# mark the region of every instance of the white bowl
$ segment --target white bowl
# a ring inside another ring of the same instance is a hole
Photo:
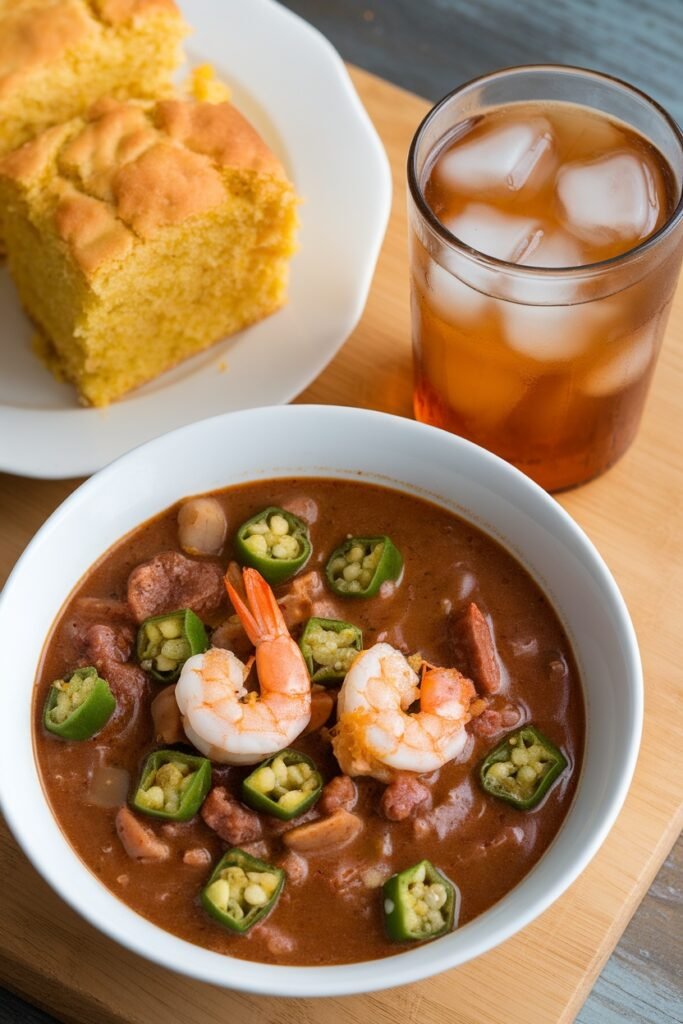
[[[547,908],[583,870],[603,842],[625,798],[637,757],[642,719],[642,679],[638,649],[631,621],[615,582],[590,541],[553,499],[508,464],[462,439],[408,420],[349,408],[298,406],[257,409],[228,414],[187,426],[130,452],[83,484],[42,527],[15,567],[0,600],[0,643],[4,725],[0,756],[3,809],[10,827],[33,864],[60,895],[95,926],[130,949],[176,971],[216,984],[253,992],[294,996],[335,995],[365,992],[421,979],[469,960],[508,938]],[[34,760],[31,733],[31,696],[42,644],[66,597],[95,560],[124,534],[184,496],[250,480],[303,475],[357,479],[361,478],[421,495],[463,516],[497,539],[525,565],[548,595],[572,641],[584,687],[588,723],[584,761],[576,797],[558,836],[527,877],[491,909],[453,933],[429,944],[387,959],[330,967],[273,966],[230,958],[187,943],[143,919],[112,894],[84,866],[65,839],[46,802]]]

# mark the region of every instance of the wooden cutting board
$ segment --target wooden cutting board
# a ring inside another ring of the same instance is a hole
[[[679,755],[683,723],[683,676],[679,641],[683,586],[683,286],[672,312],[668,335],[638,440],[626,457],[608,475],[560,500],[595,542],[614,573],[631,610],[642,648],[646,681],[646,720],[641,754],[633,786],[619,820],[595,860],[562,899],[526,930],[476,962],[418,984],[370,996],[323,1000],[259,998],[226,991],[182,978],[127,952],[90,927],[54,895],[28,863],[6,830],[0,830],[0,873],[3,895],[0,922],[0,981],[67,1022],[110,1024],[287,1024],[386,1023],[494,1024],[512,1017],[527,1024],[564,1024],[572,1020],[683,825],[682,788],[669,758]],[[394,209],[364,319],[344,349],[299,401],[372,407],[411,416],[411,392],[404,169],[409,141],[428,104],[366,73],[354,70],[352,76],[387,148],[394,173]],[[4,579],[31,535],[77,482],[41,482],[0,475],[0,579]]]

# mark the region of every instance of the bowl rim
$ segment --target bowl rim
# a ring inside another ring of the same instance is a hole
[[[510,894],[527,880],[557,842],[576,802],[580,786],[561,827],[540,861],[498,903],[450,935],[462,935],[475,930],[475,935],[465,951],[454,955],[446,940],[428,944],[430,959],[426,968],[416,957],[418,948],[377,960],[328,966],[291,966],[244,960],[210,951],[171,934],[137,913],[95,877],[63,835],[40,783],[50,822],[77,863],[124,913],[116,925],[95,915],[80,891],[71,891],[52,862],[45,845],[30,830],[30,815],[13,800],[11,788],[3,785],[5,770],[0,770],[0,807],[14,836],[27,857],[56,893],[100,932],[144,958],[201,981],[254,994],[303,997],[351,995],[371,992],[417,981],[462,964],[499,945],[539,916],[573,883],[596,854],[613,825],[628,792],[638,756],[643,716],[643,678],[636,635],[625,603],[613,576],[592,542],[564,508],[533,481],[500,458],[462,438],[406,418],[372,410],[326,405],[266,406],[226,413],[178,428],[132,449],[89,478],[64,500],[34,535],[12,570],[0,595],[0,637],[3,631],[15,587],[37,549],[66,517],[79,514],[79,505],[120,474],[126,475],[139,459],[151,457],[158,448],[196,432],[226,429],[239,436],[235,423],[269,417],[309,420],[319,426],[321,416],[333,423],[354,420],[369,432],[377,426],[397,433],[394,451],[401,452],[400,432],[420,435],[429,442],[452,447],[494,471],[509,497],[510,488],[549,511],[598,580],[601,592],[610,605],[630,664],[630,678],[625,680],[633,709],[618,768],[609,791],[602,820],[574,856],[573,862],[511,921],[496,926],[494,935],[479,935],[478,923],[493,919]],[[179,951],[172,964],[157,947],[170,941]],[[158,935],[158,944],[145,942],[137,930]],[[384,485],[398,489],[402,481],[394,475]],[[312,467],[311,472],[300,471],[299,476],[320,476],[320,467]],[[225,963],[230,964],[234,974],[226,977]],[[31,730],[31,755],[37,775]],[[6,755],[0,746],[0,769]]]

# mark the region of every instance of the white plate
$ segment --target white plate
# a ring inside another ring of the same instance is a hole
[[[20,308],[6,270],[0,270],[0,469],[35,477],[58,478],[91,473],[129,449],[168,430],[219,412],[290,401],[319,374],[354,328],[362,312],[388,219],[391,197],[391,176],[386,154],[336,51],[316,29],[271,0],[188,0],[180,5],[195,30],[186,45],[190,66],[209,61],[232,88],[235,105],[249,117],[286,166],[303,201],[300,211],[300,250],[293,260],[289,304],[270,318],[209,349],[104,410],[78,407],[74,388],[57,382],[29,350],[32,328]]]

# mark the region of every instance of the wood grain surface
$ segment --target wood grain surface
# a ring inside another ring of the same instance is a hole
[[[6,832],[0,833],[0,858],[3,898],[0,937],[0,980],[68,1022],[110,1024],[210,1024],[230,1020],[245,1024],[396,1022],[428,1021],[432,1024],[493,1024],[513,1017],[529,1024],[565,1024],[572,1021],[599,971],[670,849],[683,821],[683,795],[677,774],[663,770],[663,755],[680,747],[683,676],[679,648],[683,562],[680,539],[683,526],[683,411],[680,400],[683,381],[683,291],[679,291],[666,344],[637,444],[610,473],[587,487],[563,497],[562,502],[594,540],[614,572],[631,609],[642,647],[647,684],[645,733],[634,784],[618,822],[595,860],[566,894],[524,932],[473,963],[420,984],[370,996],[323,1000],[281,1000],[246,996],[183,979],[128,953],[91,928],[59,900],[36,874]],[[410,415],[410,352],[405,241],[404,158],[413,129],[427,107],[424,102],[358,70],[353,78],[385,143],[394,171],[395,198],[390,225],[365,315],[344,350],[299,400],[378,407]],[[29,537],[76,482],[40,482],[0,476],[0,508],[4,530],[0,539],[0,574],[6,574]]]

